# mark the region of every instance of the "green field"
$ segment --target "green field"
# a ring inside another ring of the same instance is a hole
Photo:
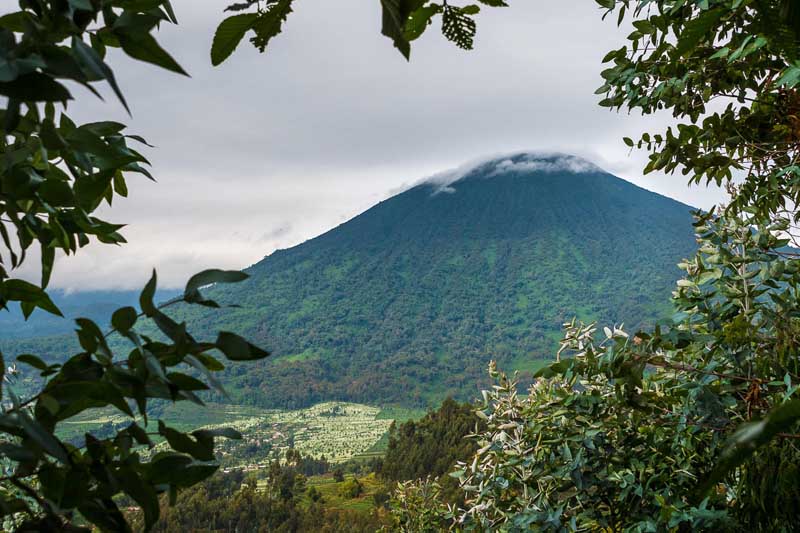
[[[382,483],[373,472],[366,476],[357,478],[363,488],[363,492],[355,498],[349,498],[342,495],[343,485],[355,477],[351,475],[345,476],[344,481],[336,482],[331,474],[310,477],[307,481],[307,489],[313,487],[319,491],[326,508],[344,510],[371,511],[374,507],[373,495],[384,487]],[[259,480],[258,485],[258,491],[266,490],[268,480]],[[305,494],[302,501],[307,504],[311,502],[309,497]]]

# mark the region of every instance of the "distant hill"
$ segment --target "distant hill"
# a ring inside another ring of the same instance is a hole
[[[213,297],[242,307],[214,314],[194,309],[181,310],[193,331],[238,330],[276,354],[262,363],[231,365],[224,378],[235,400],[261,406],[295,408],[329,399],[414,406],[436,403],[448,395],[466,399],[477,395],[488,361],[495,358],[504,369],[529,370],[555,353],[562,323],[573,316],[635,326],[668,315],[670,293],[679,274],[676,263],[694,252],[690,207],[623,181],[574,156],[522,154],[499,158],[432,178],[383,202],[329,232],[290,249],[278,251],[248,269],[252,277],[242,284],[210,288]]]
[[[101,324],[107,324],[114,310],[124,306],[138,306],[139,291],[122,290],[118,291],[109,290],[105,291],[67,292],[59,290],[49,291],[50,297],[63,313],[63,318],[40,310],[35,310],[30,319],[26,321],[17,304],[10,305],[8,310],[0,311],[0,339],[4,340],[37,338],[47,336],[56,336],[68,333],[75,329],[74,318],[83,317],[91,319]],[[158,292],[156,301],[167,300],[180,292],[167,290]]]

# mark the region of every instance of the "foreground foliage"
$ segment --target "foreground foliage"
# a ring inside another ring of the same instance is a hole
[[[800,199],[798,156],[800,95],[800,6],[795,0],[595,0],[609,16],[621,22],[630,17],[633,27],[625,45],[608,53],[604,59],[608,66],[602,73],[605,83],[597,91],[605,96],[599,105],[617,109],[625,108],[648,115],[664,110],[670,111],[678,123],[661,132],[643,134],[639,139],[626,139],[626,143],[652,152],[645,171],[682,172],[691,182],[725,184],[734,176],[744,176],[744,182],[731,202],[730,209],[738,213],[751,206],[763,218],[793,209]]]
[[[232,361],[259,359],[269,355],[231,332],[220,332],[215,342],[199,342],[161,310],[175,301],[214,304],[201,298],[197,288],[211,281],[236,281],[246,276],[237,272],[206,271],[191,279],[183,296],[158,307],[152,302],[156,280],[155,275],[141,293],[141,314],[131,307],[121,308],[112,315],[113,330],[105,333],[89,319],[77,319],[77,334],[83,350],[62,364],[48,364],[30,353],[17,357],[17,362],[37,370],[44,384],[39,393],[21,400],[13,389],[13,377],[0,392],[10,401],[4,402],[0,416],[0,448],[3,452],[0,489],[0,510],[5,520],[3,529],[40,530],[60,529],[77,516],[105,530],[124,531],[129,527],[114,498],[117,494],[126,494],[142,508],[147,527],[156,522],[159,512],[158,494],[167,493],[174,499],[178,489],[193,485],[216,471],[214,444],[215,437],[242,438],[238,432],[229,428],[180,432],[158,420],[156,433],[169,444],[146,460],[140,448],[155,446],[147,429],[150,400],[189,401],[204,405],[196,393],[214,387],[224,393],[212,373],[223,366],[211,351],[219,351]],[[112,407],[128,417],[128,425],[103,438],[87,432],[80,446],[60,439],[58,425],[88,410],[103,409]],[[142,316],[153,320],[169,341],[165,342],[139,333],[135,325]],[[112,351],[106,339],[113,333],[128,339],[131,348],[123,353]]]
[[[168,449],[144,462],[138,448],[152,445],[146,426],[150,401],[156,399],[202,403],[196,392],[220,386],[211,373],[223,367],[212,351],[237,361],[263,358],[269,354],[230,332],[220,332],[215,341],[199,342],[161,309],[176,302],[214,307],[218,304],[201,296],[200,287],[219,282],[238,282],[248,277],[240,272],[206,271],[190,279],[182,296],[158,308],[153,300],[156,290],[155,273],[140,295],[139,307],[120,307],[111,317],[112,330],[105,332],[93,320],[76,319],[79,353],[51,364],[34,354],[19,355],[13,364],[0,354],[0,371],[6,383],[0,382],[0,451],[0,512],[4,529],[37,530],[77,529],[72,523],[92,524],[104,530],[125,531],[129,527],[113,497],[125,493],[143,509],[147,528],[156,521],[159,511],[158,494],[169,493],[174,500],[177,490],[202,480],[216,470],[213,449],[215,437],[239,438],[234,430],[180,432],[159,421],[156,433],[170,443]],[[0,144],[4,154],[0,184],[0,234],[5,248],[0,260],[0,308],[18,301],[26,318],[36,308],[55,314],[61,314],[46,292],[57,251],[70,255],[94,239],[104,243],[123,244],[120,227],[92,215],[105,200],[110,206],[115,196],[127,196],[126,175],[137,172],[151,178],[145,158],[127,144],[131,141],[146,144],[141,137],[124,134],[125,126],[111,121],[77,125],[54,104],[73,98],[63,81],[77,82],[96,94],[95,83],[107,81],[123,105],[128,106],[104,57],[108,47],[120,48],[131,57],[183,74],[183,70],[158,44],[151,33],[162,22],[177,22],[168,0],[149,2],[20,2],[20,10],[0,17],[0,94],[8,99],[0,117],[4,131]],[[84,411],[112,407],[127,416],[130,424],[104,439],[87,434],[80,446],[59,439],[59,425]],[[41,260],[41,284],[11,278],[9,271],[24,264],[28,250],[38,243]],[[24,366],[37,375],[42,388],[21,397],[14,389],[16,375]],[[143,317],[153,322],[164,337],[156,339],[139,333]],[[125,349],[113,350],[107,340],[114,334],[125,340]]]
[[[391,39],[394,45],[407,60],[410,56],[411,42],[419,38],[435,19],[441,19],[441,33],[459,48],[472,49],[477,27],[474,17],[480,12],[481,6],[504,7],[508,5],[505,0],[478,0],[474,3],[459,6],[446,1],[440,3],[427,0],[380,0],[382,15],[382,34]],[[294,7],[294,0],[245,0],[228,5],[226,11],[237,13],[222,21],[216,31],[211,51],[211,63],[218,66],[233,53],[246,35],[251,35],[250,43],[263,53],[272,39],[278,35]]]
[[[800,400],[795,397],[800,381],[797,346],[800,329],[800,267],[780,234],[788,225],[787,219],[753,227],[746,219],[701,214],[696,228],[702,246],[696,257],[682,264],[687,273],[675,292],[676,315],[672,325],[630,335],[620,327],[598,329],[575,321],[567,325],[559,360],[543,370],[525,398],[518,395],[516,382],[490,367],[498,385],[484,393],[484,407],[476,413],[489,425],[478,437],[478,452],[454,471],[466,496],[466,505],[457,511],[435,500],[404,514],[396,504],[401,519],[414,521],[422,511],[441,520],[444,515],[455,530],[548,531],[612,530],[617,531],[726,530],[793,531],[796,524],[794,509],[800,502],[799,470]],[[424,485],[399,492],[400,497],[421,490]]]

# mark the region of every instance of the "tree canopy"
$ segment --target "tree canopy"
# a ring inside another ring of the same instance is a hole
[[[638,139],[625,138],[627,145],[651,151],[650,160],[644,171],[682,172],[693,183],[727,184],[732,179],[741,184],[729,206],[733,211],[754,210],[764,217],[795,207],[800,199],[797,162],[800,137],[797,88],[800,83],[800,7],[794,0],[721,0],[699,1],[671,0],[596,0],[608,16],[616,16],[619,25],[629,19],[634,29],[627,37],[628,43],[604,56],[605,69],[601,73],[605,83],[597,90],[603,97],[600,106],[639,112],[648,115],[664,110],[672,113],[675,123],[662,132],[642,134]]]

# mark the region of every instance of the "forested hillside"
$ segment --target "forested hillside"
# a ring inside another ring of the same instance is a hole
[[[188,315],[191,323],[240,331],[274,351],[274,357],[251,366],[235,366],[226,378],[238,401],[278,407],[294,407],[332,399],[424,405],[450,395],[464,399],[478,394],[489,358],[499,359],[504,368],[533,369],[536,361],[553,356],[562,322],[574,316],[636,325],[668,314],[669,295],[678,276],[677,261],[692,254],[695,246],[688,206],[637,187],[574,157],[521,154],[477,165],[453,184],[435,180],[411,188],[323,235],[291,249],[276,252],[248,270],[252,279],[235,287],[227,286],[209,291],[216,299],[241,305],[223,315]]]
[[[574,316],[636,326],[668,315],[669,294],[679,273],[675,263],[694,252],[690,207],[632,185],[576,157],[520,154],[478,164],[458,175],[441,175],[388,199],[337,228],[291,249],[278,251],[248,269],[251,279],[237,286],[213,287],[207,293],[216,300],[239,305],[220,314],[187,309],[180,316],[199,331],[236,330],[273,351],[273,358],[252,364],[231,366],[224,378],[235,401],[268,407],[296,408],[331,399],[418,406],[433,405],[449,395],[462,399],[474,398],[485,383],[485,367],[490,359],[497,359],[504,368],[529,371],[554,354],[562,323]],[[16,351],[64,349],[59,337],[6,344]]]

